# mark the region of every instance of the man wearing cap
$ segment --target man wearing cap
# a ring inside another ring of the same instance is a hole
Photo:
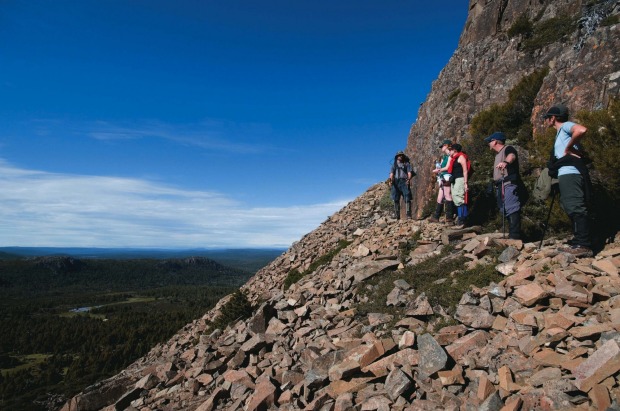
[[[518,154],[514,147],[505,144],[506,138],[504,133],[500,132],[495,132],[483,140],[488,144],[490,149],[496,152],[493,170],[493,178],[498,208],[503,215],[509,222],[509,239],[520,239],[521,220],[520,216],[521,212],[521,204],[518,193],[518,189],[520,180]]]
[[[584,126],[568,121],[569,112],[567,107],[563,105],[553,105],[544,116],[544,122],[546,126],[555,128],[557,131],[553,151],[552,161],[549,167],[549,174],[554,178],[556,172],[559,181],[560,199],[562,207],[572,221],[574,238],[569,241],[569,246],[560,248],[560,251],[570,253],[578,257],[592,256],[590,233],[590,224],[588,216],[587,201],[589,194],[589,172],[583,160],[583,154],[578,143],[583,137],[587,130]]]
[[[437,176],[439,188],[437,199],[436,209],[434,213],[430,218],[429,221],[438,223],[445,204],[446,212],[446,222],[450,222],[453,220],[454,208],[454,204],[452,200],[450,180],[449,181],[450,174],[447,172],[450,159],[449,148],[452,143],[450,139],[446,139],[440,144],[440,148],[443,154],[442,158],[433,171]]]
[[[394,218],[398,220],[400,217],[400,197],[402,196],[406,204],[406,211],[407,219],[411,219],[411,199],[412,199],[409,187],[409,184],[413,175],[412,167],[408,158],[403,151],[399,151],[395,156],[393,164],[390,171],[389,180],[391,183],[391,196],[394,203]]]

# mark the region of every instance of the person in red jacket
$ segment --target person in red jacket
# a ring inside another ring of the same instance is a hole
[[[467,203],[468,181],[467,155],[462,150],[462,146],[459,144],[452,144],[449,151],[452,158],[448,171],[452,175],[453,181],[451,188],[452,196],[454,204],[457,208],[457,219],[455,224],[458,228],[462,228],[466,223],[466,219],[468,215]]]

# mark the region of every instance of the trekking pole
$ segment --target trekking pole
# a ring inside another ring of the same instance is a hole
[[[443,178],[440,177],[440,181],[439,182],[442,192],[442,202],[444,214],[444,223],[447,224],[447,209],[446,211],[447,206],[445,194],[445,187],[443,182]]]
[[[505,202],[505,188],[504,175],[504,170],[502,170],[501,194],[502,202],[502,238],[505,239],[505,221],[506,217]]]
[[[542,247],[544,239],[548,226],[550,218],[550,217],[554,203],[554,202],[557,192],[556,188],[555,190],[555,185],[552,185],[551,192],[552,190],[552,198],[548,212],[545,224],[544,225],[542,236],[538,249],[540,250]]]

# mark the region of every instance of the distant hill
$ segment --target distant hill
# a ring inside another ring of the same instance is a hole
[[[229,267],[204,257],[189,257],[181,259],[155,259],[151,258],[135,259],[79,259],[68,256],[44,256],[27,258],[0,260],[0,292],[4,293],[24,295],[28,294],[71,289],[75,291],[82,291],[107,289],[113,291],[133,289],[140,290],[158,287],[197,285],[239,286],[244,283],[253,273]]]
[[[260,249],[151,249],[129,248],[96,248],[74,247],[0,247],[0,260],[7,259],[16,259],[26,257],[53,256],[67,256],[84,259],[140,259],[144,258],[153,259],[162,259],[196,257],[206,257],[227,266],[254,273],[272,261],[286,250],[276,248]]]

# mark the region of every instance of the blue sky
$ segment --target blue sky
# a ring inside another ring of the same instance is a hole
[[[127,0],[5,0],[0,3],[0,246],[182,247],[281,247],[290,245],[371,186],[387,177],[394,153],[406,145],[408,132],[432,84],[455,50],[467,15],[467,3],[460,0],[425,2],[398,0],[295,1]]]

